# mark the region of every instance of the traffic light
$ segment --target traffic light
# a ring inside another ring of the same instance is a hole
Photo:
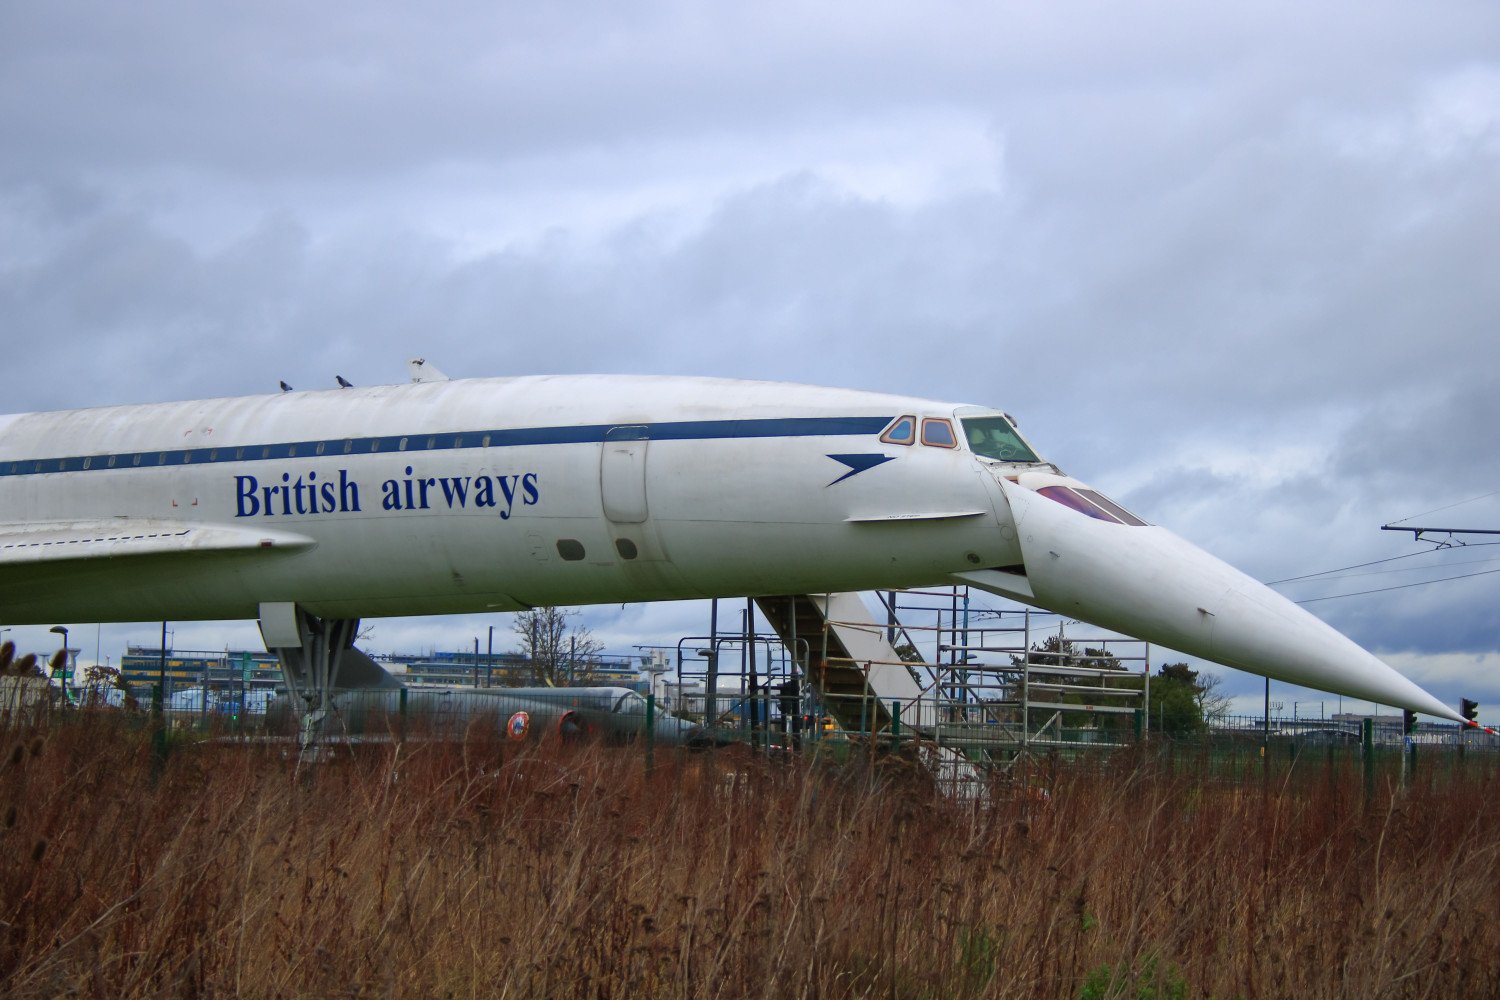
[[[1408,709],[1403,711],[1403,732],[1408,735],[1412,734],[1416,729],[1417,725],[1415,712]]]
[[[1477,723],[1478,702],[1462,697],[1460,705],[1460,713],[1464,719],[1471,723]]]

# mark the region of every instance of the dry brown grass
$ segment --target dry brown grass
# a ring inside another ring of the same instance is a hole
[[[771,764],[738,751],[659,760],[648,776],[638,750],[513,750],[494,740],[378,746],[299,776],[278,745],[182,744],[156,769],[148,734],[102,714],[4,735],[0,782],[0,995],[15,998],[63,996],[731,997],[1484,996],[1500,994],[1500,824],[1486,809],[1498,787],[1492,764],[1473,760],[1463,777],[1392,793],[1386,778],[1368,803],[1358,771],[1233,784],[1203,781],[1190,766],[1120,758],[1105,768],[1058,768],[1039,785],[998,787],[990,807],[968,809],[945,800],[901,762]]]

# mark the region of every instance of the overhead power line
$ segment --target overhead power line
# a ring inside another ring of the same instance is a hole
[[[1430,549],[1421,551],[1359,563],[1327,570],[1310,573],[1274,581],[1269,581],[1266,585],[1271,586],[1315,578],[1329,576],[1348,571],[1429,554],[1443,550],[1439,549]],[[1470,544],[1464,548],[1474,548],[1500,544],[1500,542],[1481,542]]]
[[[1493,569],[1434,579],[1357,592],[1308,599],[1294,602],[1300,605],[1341,598],[1365,595],[1426,585],[1435,583],[1500,573],[1500,569]]]
[[[1396,568],[1376,569],[1363,572],[1352,572],[1324,575],[1320,578],[1325,582],[1363,577],[1376,577],[1385,575],[1429,573],[1435,570],[1446,570],[1463,565],[1476,565],[1500,561],[1500,556],[1475,559],[1449,561],[1438,566],[1421,565]]]
[[[1388,522],[1388,525],[1398,525],[1405,521],[1450,509],[1500,494],[1500,489],[1482,495],[1453,503]],[[1424,529],[1428,530],[1446,530],[1444,529]],[[1398,529],[1402,530],[1413,530],[1411,529]]]

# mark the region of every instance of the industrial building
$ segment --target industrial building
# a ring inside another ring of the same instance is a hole
[[[131,645],[119,662],[122,676],[134,696],[144,702],[149,700],[154,686],[163,682],[165,698],[191,689],[213,693],[208,702],[255,704],[254,692],[274,693],[284,688],[283,677],[275,655],[264,650],[183,650]],[[438,651],[416,654],[379,654],[371,657],[409,686],[516,687],[532,683],[535,673],[529,659],[521,653],[474,654],[470,651]],[[639,657],[596,654],[570,671],[576,680],[590,684],[625,687],[644,692],[649,684],[641,678]]]

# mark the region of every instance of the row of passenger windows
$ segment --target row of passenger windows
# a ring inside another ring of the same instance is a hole
[[[153,462],[150,453],[133,453],[10,463],[9,473],[14,475],[49,472],[85,471],[95,468],[140,467],[143,463],[149,466],[166,466],[172,464],[212,463],[260,459],[297,457],[300,452],[320,456],[341,445],[342,454],[352,454],[356,448],[373,453],[393,444],[398,451],[465,447],[466,437],[459,435],[449,438],[445,435],[415,439],[399,438],[344,439],[341,443],[330,441],[216,449],[189,449],[157,453]],[[478,438],[478,447],[489,448],[492,435],[486,434]],[[0,475],[6,467],[0,464]],[[470,436],[467,441],[471,443],[476,439]]]
[[[925,446],[938,447],[952,449],[957,447],[957,441],[952,423],[948,419],[930,417],[921,419],[921,443]],[[917,438],[917,418],[911,414],[900,417],[881,435],[880,440],[885,443],[901,445],[913,445]]]

